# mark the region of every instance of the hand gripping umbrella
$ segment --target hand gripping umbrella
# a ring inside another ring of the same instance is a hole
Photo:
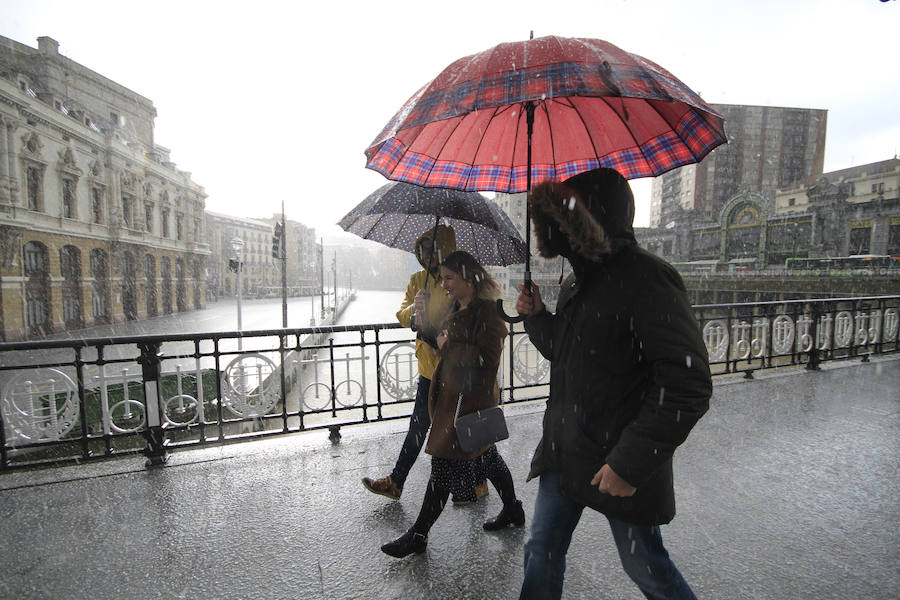
[[[393,248],[414,252],[414,244],[420,236],[442,222],[454,229],[457,247],[471,253],[481,264],[505,266],[526,262],[525,244],[506,213],[492,201],[478,193],[450,189],[428,188],[401,182],[390,182],[368,196],[337,223],[345,230]]]
[[[532,178],[563,180],[581,172],[601,167],[614,168],[627,178],[654,177],[674,168],[699,161],[710,151],[726,141],[723,119],[695,93],[659,65],[599,39],[547,37],[503,44],[455,61],[409,99],[366,150],[367,166],[390,179],[432,187],[510,192],[530,191]],[[530,213],[526,202],[526,252],[525,283],[530,289]]]

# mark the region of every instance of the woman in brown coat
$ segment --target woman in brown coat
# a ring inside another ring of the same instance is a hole
[[[474,486],[477,474],[483,473],[496,489],[503,503],[503,508],[498,516],[484,523],[484,529],[490,531],[502,529],[509,525],[523,526],[525,519],[521,501],[517,500],[510,471],[493,444],[469,453],[462,451],[458,444],[454,423],[457,410],[462,415],[499,405],[497,375],[506,328],[497,311],[494,301],[499,295],[498,285],[469,253],[458,251],[448,255],[441,265],[442,287],[454,302],[454,309],[446,320],[437,338],[440,351],[440,361],[436,369],[429,396],[429,411],[433,425],[424,451],[432,456],[432,470],[419,516],[411,528],[399,538],[382,546],[382,551],[397,558],[425,551],[428,532],[441,513],[450,493],[463,493]]]

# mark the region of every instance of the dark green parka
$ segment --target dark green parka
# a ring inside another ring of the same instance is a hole
[[[560,473],[560,494],[617,519],[640,525],[669,523],[675,515],[672,455],[707,409],[712,388],[706,348],[689,304],[681,278],[671,265],[638,247],[632,229],[634,206],[629,183],[612,169],[597,169],[564,181],[543,183],[533,190],[530,200],[539,250],[546,257],[566,255],[575,271],[562,284],[555,314],[544,311],[524,321],[533,344],[551,363],[550,395],[543,421],[543,435],[532,461],[529,479],[549,469]],[[622,498],[601,493],[589,482],[605,463],[637,490],[633,496]]]

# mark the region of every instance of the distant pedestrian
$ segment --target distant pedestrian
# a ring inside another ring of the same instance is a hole
[[[423,446],[431,423],[428,412],[428,396],[432,377],[438,361],[438,351],[436,339],[437,329],[452,308],[452,300],[441,287],[440,262],[456,250],[455,234],[452,228],[439,224],[435,229],[428,230],[419,237],[414,246],[414,254],[424,269],[413,274],[410,278],[405,296],[396,317],[402,326],[414,329],[417,333],[415,348],[419,374],[416,396],[408,430],[393,469],[389,475],[375,479],[364,477],[361,482],[369,491],[396,500],[401,497],[405,481]],[[479,486],[464,490],[458,495],[454,495],[454,502],[460,504],[473,502],[479,497],[488,493],[486,482],[481,476]]]
[[[459,446],[454,424],[457,411],[460,416],[499,405],[499,391],[497,377],[503,342],[508,330],[499,315],[494,301],[501,295],[497,284],[477,261],[467,253],[459,251],[447,256],[441,266],[441,284],[453,302],[453,310],[444,323],[437,337],[440,359],[430,391],[428,406],[432,424],[425,451],[432,456],[431,473],[418,517],[410,529],[397,539],[380,547],[386,553],[397,558],[425,551],[429,531],[440,515],[451,492],[455,495],[464,493],[475,484],[478,473],[483,473],[494,486],[504,505],[498,516],[484,523],[483,528],[490,531],[499,530],[511,525],[522,526],[526,520],[522,504],[516,497],[512,476],[494,444],[469,452],[463,451]]]
[[[535,187],[529,196],[540,255],[550,258],[561,254],[569,260],[574,273],[562,284],[555,314],[546,311],[537,285],[530,293],[522,286],[516,307],[535,346],[551,363],[550,391],[543,423],[543,436],[535,452],[528,478],[540,477],[530,537],[525,546],[524,578],[520,599],[561,598],[568,547],[585,505],[606,515],[625,571],[648,599],[694,599],[694,595],[664,548],[659,525],[670,522],[675,514],[672,455],[707,409],[712,387],[706,349],[679,274],[667,263],[637,246],[632,227],[634,205],[629,183],[613,169],[597,169],[560,182],[546,182]]]

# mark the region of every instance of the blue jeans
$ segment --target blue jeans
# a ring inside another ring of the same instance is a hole
[[[559,473],[547,471],[541,475],[529,540],[525,545],[524,578],[519,600],[559,599],[562,594],[567,549],[585,506],[559,495]],[[659,527],[638,526],[607,517],[609,522],[624,570],[638,586],[646,598],[654,600],[697,600],[695,596],[670,558],[663,545]]]
[[[417,390],[413,411],[411,416],[409,429],[405,438],[399,455],[391,475],[391,479],[402,488],[406,479],[424,444],[431,423],[428,408],[428,398],[431,380],[421,376],[418,381]]]

